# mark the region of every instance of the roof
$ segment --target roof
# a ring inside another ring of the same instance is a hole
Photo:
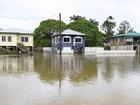
[[[68,35],[86,35],[84,34],[70,29],[66,29],[68,30],[64,30],[61,34]]]
[[[34,34],[31,32],[20,29],[16,28],[10,28],[8,29],[0,29],[0,33],[6,33],[11,34],[9,33],[18,34]]]
[[[65,35],[76,35],[77,36],[78,35],[82,36],[86,35],[80,32],[75,31],[70,29],[67,29],[65,30],[60,34]],[[58,33],[53,36],[58,35],[60,35]]]
[[[140,33],[136,33],[132,32],[132,33],[121,34],[112,36],[113,37],[140,37]]]

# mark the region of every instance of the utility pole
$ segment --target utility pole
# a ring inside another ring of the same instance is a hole
[[[59,29],[60,41],[60,57],[62,53],[61,51],[62,49],[61,43],[62,45],[61,38],[62,38],[61,35],[61,13],[59,13]]]

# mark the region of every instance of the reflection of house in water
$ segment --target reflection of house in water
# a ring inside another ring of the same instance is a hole
[[[5,57],[0,57],[0,74],[12,74],[10,73],[15,74],[20,74],[20,73],[33,71],[34,67],[33,69],[33,57],[29,56],[18,56],[20,57],[16,56],[9,56]]]
[[[58,55],[57,54],[55,55],[44,54],[44,55],[35,56],[34,62],[35,71],[37,71],[39,73],[41,80],[46,81],[48,83],[62,82],[64,79],[68,79],[72,82],[76,82],[79,83],[84,81],[88,81],[92,78],[96,78],[97,76],[97,64],[95,60],[85,58],[85,56],[78,56],[68,55],[64,55],[61,57]]]
[[[102,78],[107,81],[110,82],[114,79],[117,74],[117,78],[118,76],[122,77],[126,76],[127,78],[128,73],[131,73],[127,70],[133,70],[133,57],[123,56],[124,57],[120,56],[116,57],[118,56],[114,57],[98,57],[98,74],[99,78]]]

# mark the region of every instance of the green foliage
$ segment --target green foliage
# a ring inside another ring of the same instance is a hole
[[[104,50],[111,50],[111,48],[108,44],[107,46],[104,46]]]
[[[118,34],[123,34],[131,32],[134,32],[133,28],[131,26],[128,21],[124,20],[126,21],[122,21],[119,26],[117,30],[118,30]]]
[[[86,46],[98,46],[102,44],[99,42],[102,36],[100,32],[99,33],[98,23],[97,25],[98,22],[94,20],[95,21],[88,20],[84,18],[85,19],[82,18],[77,20],[76,20],[72,22],[69,24],[68,23],[68,28],[74,30],[81,32],[86,34]]]
[[[113,34],[114,33],[113,29],[115,28],[116,24],[113,17],[111,16],[109,16],[103,23],[101,26],[101,28],[105,33],[105,39],[109,39]]]
[[[60,28],[60,21],[59,20],[49,19],[47,20],[45,20],[41,22],[39,26],[35,29],[34,33],[35,33],[34,39],[34,43],[35,47],[38,46],[36,47],[51,46],[51,35],[56,32],[59,32]],[[62,30],[66,29],[66,24],[65,23],[61,21],[61,30],[64,31]]]
[[[74,15],[70,17],[70,21],[74,21],[84,19],[86,18],[78,15]]]

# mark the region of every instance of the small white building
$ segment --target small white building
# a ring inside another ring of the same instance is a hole
[[[12,28],[10,29],[1,29],[0,32],[0,48],[4,48],[12,50],[17,48],[18,44],[21,43],[26,47],[31,50],[33,50],[33,33],[24,31],[20,29]]]

